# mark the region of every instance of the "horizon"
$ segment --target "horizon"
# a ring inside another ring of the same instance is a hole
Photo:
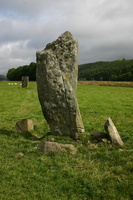
[[[133,60],[133,58],[131,59],[122,58],[122,59],[116,59],[116,60],[106,60],[104,61],[104,60],[96,61],[96,62],[88,62],[88,63],[82,63],[82,64],[78,64],[78,67],[79,65],[86,65],[87,64],[97,63],[97,62],[113,62],[113,61],[127,61],[127,60]],[[0,74],[0,75],[5,76],[7,75],[8,71],[6,72],[6,74]],[[21,66],[19,66],[15,68],[13,67],[14,69],[16,69]],[[25,66],[25,65],[21,65],[22,67]],[[30,63],[26,65],[30,65]],[[36,63],[36,62],[33,62],[33,63]],[[10,68],[11,70],[12,68]],[[31,62],[32,63],[32,62]],[[9,69],[8,69],[9,70]]]
[[[45,48],[46,45],[57,39],[60,35],[66,31],[70,31],[72,33],[73,37],[77,39],[79,44],[79,51],[78,56],[79,64],[96,62],[100,60],[107,61],[111,61],[124,58],[128,59],[132,59],[133,45],[133,39],[132,35],[133,29],[133,14],[132,9],[133,5],[133,1],[129,0],[114,0],[110,1],[106,0],[72,0],[74,1],[58,0],[54,1],[50,0],[40,0],[36,1],[26,0],[25,1],[21,0],[0,0],[0,5],[0,74],[7,74],[8,69],[26,65],[27,64],[36,61],[36,52]]]

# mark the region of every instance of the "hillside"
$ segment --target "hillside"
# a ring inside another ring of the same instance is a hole
[[[133,81],[133,58],[132,60],[128,60],[122,59],[124,60],[108,61],[103,61],[92,63],[85,64],[79,65],[79,74],[78,76],[79,80],[96,80],[101,81],[99,80],[108,81]]]
[[[92,63],[85,64],[79,65],[78,74],[78,80],[88,80],[107,81],[133,81],[133,58],[132,60],[128,60],[122,59],[124,60],[108,61],[103,61]],[[20,81],[22,76],[29,76],[29,77],[31,81],[35,81],[36,79],[36,63],[31,62],[30,65],[20,66],[17,68],[12,68],[8,70],[7,75],[8,80],[15,81]]]
[[[7,80],[6,76],[2,75],[0,75],[0,81],[4,81]]]

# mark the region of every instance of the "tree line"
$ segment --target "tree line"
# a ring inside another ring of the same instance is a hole
[[[89,80],[106,81],[133,81],[133,60],[128,60],[122,59],[124,60],[108,61],[103,61],[92,63],[85,64],[79,65],[79,72],[78,76],[79,80]]]
[[[29,76],[29,80],[31,81],[35,81],[36,79],[36,63],[32,62],[31,64],[30,62],[30,65],[19,66],[19,67],[15,69],[16,68],[12,68],[8,70],[7,75],[8,80],[13,81],[21,81],[23,75],[24,76]]]
[[[124,60],[108,61],[103,61],[92,63],[85,64],[79,65],[78,74],[78,79],[81,80],[88,80],[107,81],[133,81],[133,58],[132,60],[128,60],[122,59]],[[8,70],[7,75],[8,80],[13,81],[21,81],[22,76],[29,76],[29,80],[31,81],[35,81],[36,79],[36,63],[33,62],[29,64],[31,65],[20,66],[17,68],[12,68]]]

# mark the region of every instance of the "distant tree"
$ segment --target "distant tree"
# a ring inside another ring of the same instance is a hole
[[[8,70],[7,75],[7,79],[11,81],[13,81],[15,79],[14,74],[14,73],[16,69],[14,68],[12,68]]]
[[[29,76],[31,81],[35,81],[36,79],[36,63],[32,62],[31,64],[30,62],[29,69]]]
[[[110,78],[111,81],[117,81],[118,80],[118,76],[116,74],[112,74]]]
[[[7,78],[10,80],[15,81],[21,81],[22,76],[29,76],[29,80],[34,81],[36,80],[36,63],[32,62],[31,64],[30,62],[30,65],[19,66],[19,67],[15,69],[16,68],[9,69],[7,74]]]

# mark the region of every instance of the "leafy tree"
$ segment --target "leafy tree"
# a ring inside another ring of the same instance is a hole
[[[34,62],[30,63],[30,65],[19,66],[19,67],[15,69],[16,68],[9,69],[7,74],[7,78],[10,80],[15,81],[21,81],[22,76],[29,76],[29,80],[34,81],[36,80],[36,63],[32,63]]]
[[[13,80],[15,79],[14,75],[16,74],[14,73],[16,69],[14,68],[12,68],[8,70],[7,76],[8,80],[14,81]]]

